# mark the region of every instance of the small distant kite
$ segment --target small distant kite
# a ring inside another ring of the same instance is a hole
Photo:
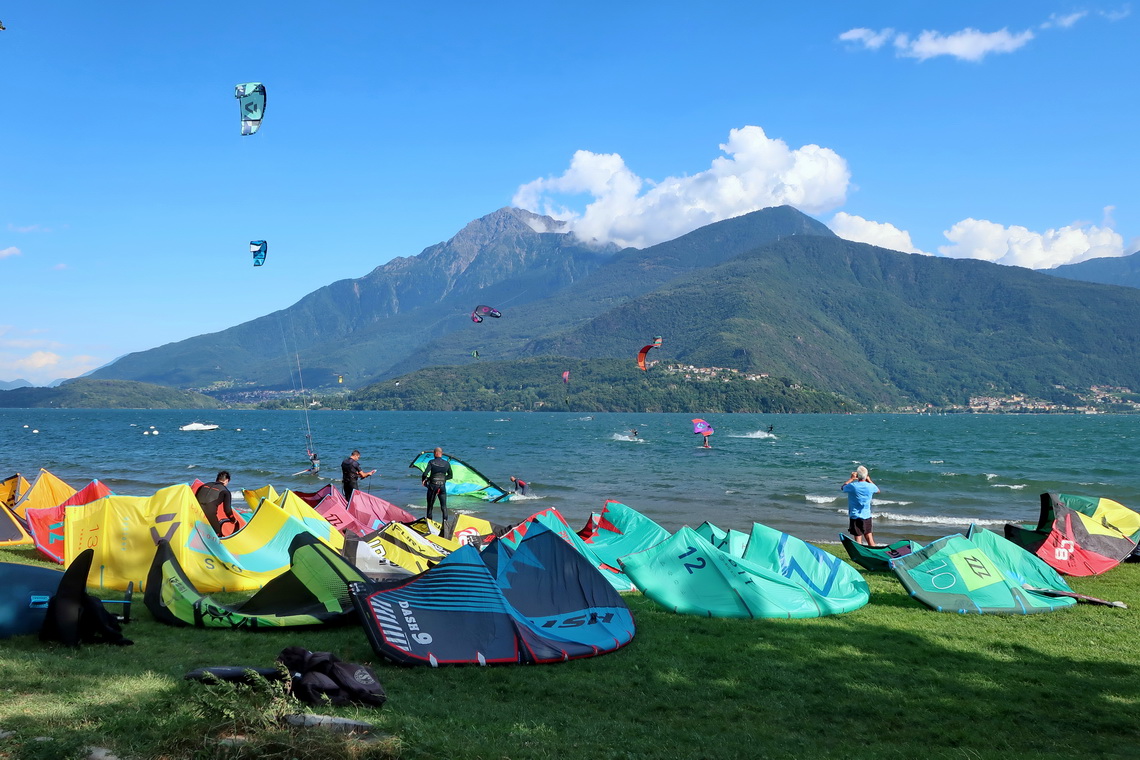
[[[484,317],[488,317],[497,318],[501,317],[501,312],[489,306],[483,305],[479,305],[472,311],[471,316],[472,321],[476,323],[480,323],[484,321]]]
[[[250,250],[253,255],[253,266],[262,266],[265,262],[267,251],[267,242],[263,240],[250,241]]]
[[[706,421],[698,418],[692,420],[693,426],[693,433],[703,435],[707,441],[707,437],[713,434],[714,430],[710,424]]]
[[[651,349],[660,348],[662,343],[662,337],[657,336],[652,343],[643,347],[639,352],[637,358],[638,367],[643,371],[647,371],[646,360],[646,356]]]
[[[264,117],[266,105],[266,90],[263,84],[258,82],[239,84],[235,86],[235,96],[239,101],[241,121],[241,132],[243,136],[253,134],[257,132]]]
[[[564,383],[567,384],[569,383],[570,372],[565,370],[562,374],[562,378]]]
[[[0,31],[3,31],[7,28],[2,24],[4,23],[0,22]]]

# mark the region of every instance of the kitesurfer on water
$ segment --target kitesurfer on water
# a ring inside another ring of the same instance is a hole
[[[230,477],[229,471],[219,471],[215,481],[201,485],[195,493],[197,499],[211,527],[218,536],[222,536],[222,526],[226,523],[231,523],[236,527],[237,521],[232,509],[232,495],[228,488]]]
[[[525,496],[529,494],[529,484],[515,476],[510,476],[511,482],[515,484],[515,493]]]
[[[839,489],[848,494],[849,531],[856,541],[867,546],[875,546],[872,531],[872,520],[871,507],[873,495],[881,490],[871,480],[868,470],[865,466],[860,465]]]
[[[360,453],[358,450],[353,450],[349,457],[342,461],[341,465],[342,469],[342,477],[343,491],[346,501],[350,500],[352,493],[356,488],[360,479],[369,477],[376,473],[375,469],[368,472],[363,472],[359,463]]]
[[[437,497],[441,511],[442,523],[447,523],[446,496],[446,481],[452,479],[453,474],[450,462],[443,458],[443,449],[437,446],[433,452],[434,458],[428,462],[423,472],[421,481],[427,490],[427,501],[426,516],[428,520],[432,520],[433,507]]]

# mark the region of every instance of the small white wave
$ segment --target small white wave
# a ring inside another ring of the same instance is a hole
[[[873,502],[874,505],[880,505],[905,506],[909,505],[913,503],[912,501],[905,501],[885,500],[875,499]]]
[[[767,439],[778,440],[777,436],[766,431],[754,431],[749,433],[739,434],[730,434],[725,437],[737,438],[760,439]]]
[[[1027,486],[1024,484],[994,484],[990,487],[999,488],[1005,488],[1013,490],[1020,490],[1025,488]]]
[[[992,480],[998,477],[998,475],[993,473],[986,473],[985,476],[987,480]]]
[[[511,497],[510,501],[538,500],[546,497],[532,494],[526,494],[514,493]]]
[[[727,495],[735,494],[739,493],[738,491],[734,490],[726,490],[724,493]]]
[[[611,436],[611,440],[643,444],[647,442],[645,439],[638,437],[634,437],[627,435],[615,433]]]
[[[1003,525],[1012,521],[1004,519],[986,519],[938,515],[912,515],[887,512],[876,512],[872,514],[876,520],[880,519],[892,521],[942,525],[965,526],[976,524],[981,526],[998,525]]]
[[[497,418],[493,421],[498,422],[509,422],[511,418]]]
[[[844,498],[843,496],[826,496],[810,494],[806,494],[804,498],[807,501],[818,504],[826,504],[834,502]]]
[[[930,465],[931,464],[940,464],[944,463],[944,460],[929,460]]]
[[[948,472],[944,472],[940,473],[940,476],[945,477],[954,477],[958,476],[958,473],[949,471]]]

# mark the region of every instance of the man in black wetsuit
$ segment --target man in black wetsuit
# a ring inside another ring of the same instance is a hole
[[[222,536],[222,527],[226,522],[233,523],[236,528],[237,521],[232,510],[232,497],[228,487],[231,475],[226,471],[219,471],[215,481],[201,485],[195,493],[197,500],[213,530],[218,536]],[[221,518],[220,513],[226,516]]]
[[[360,479],[369,477],[375,473],[375,469],[368,472],[363,472],[359,464],[360,454],[359,450],[353,450],[349,457],[342,461],[341,465],[342,469],[342,479],[343,491],[346,501],[350,500],[352,493],[356,488]]]
[[[438,498],[442,516],[441,524],[445,524],[447,520],[446,499],[446,481],[452,479],[453,473],[449,460],[443,458],[442,448],[436,447],[433,452],[435,458],[428,462],[423,472],[421,482],[427,489],[427,503],[426,516],[429,521],[432,517],[434,502]]]

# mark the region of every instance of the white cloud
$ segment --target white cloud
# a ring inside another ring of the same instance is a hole
[[[642,179],[627,166],[620,155],[577,151],[562,176],[537,179],[518,187],[512,205],[568,221],[568,229],[584,239],[642,247],[669,240],[707,224],[767,207],[788,204],[812,214],[838,207],[844,203],[851,176],[845,160],[832,150],[811,144],[793,150],[782,140],[769,138],[759,125],[730,130],[728,141],[718,147],[727,155],[715,158],[708,169],[692,176],[668,177],[658,182]],[[580,212],[564,204],[573,199],[568,196],[587,196],[591,198]]]
[[[53,270],[60,271],[65,270],[71,268],[65,263],[56,263],[52,268]]]
[[[924,31],[913,41],[905,34],[897,36],[893,42],[899,56],[915,58],[921,61],[945,55],[959,59],[974,62],[980,61],[987,55],[993,53],[1009,53],[1017,50],[1034,38],[1033,32],[1029,30],[1013,35],[1006,29],[987,33],[972,28],[969,28],[947,35],[934,31]]]
[[[1088,15],[1088,11],[1079,11],[1064,15],[1055,13],[1051,14],[1047,20],[1040,25],[1041,29],[1056,28],[1062,28],[1066,29],[1071,27],[1078,21]]]
[[[1131,8],[1130,4],[1125,4],[1115,11],[1098,11],[1099,15],[1111,22],[1116,22],[1128,17],[1131,15]]]
[[[34,224],[25,226],[20,226],[8,223],[6,228],[10,231],[22,234],[41,231],[44,232],[50,232],[50,229],[42,227],[38,224]]]
[[[985,32],[972,28],[968,28],[948,34],[926,29],[914,38],[905,33],[896,33],[890,28],[877,31],[865,28],[855,28],[838,35],[840,41],[857,43],[866,49],[877,50],[890,40],[898,56],[917,59],[922,61],[941,56],[949,56],[962,60],[974,62],[980,61],[989,54],[1014,52],[1035,38],[1031,29],[1014,34],[1004,28],[995,32]]]
[[[16,247],[12,246],[0,250],[0,259],[1,259],[13,256],[20,255],[21,253],[20,249]]]
[[[870,221],[860,216],[839,212],[832,219],[828,225],[838,236],[851,241],[860,242],[907,253],[930,255],[914,246],[909,233],[889,223]]]
[[[1006,227],[991,221],[968,218],[957,223],[943,233],[951,243],[938,248],[942,255],[955,258],[976,258],[1001,264],[1021,266],[1036,269],[1046,269],[1096,258],[1121,256],[1125,254],[1123,237],[1112,229],[1079,222],[1040,233],[1021,226]]]
[[[45,384],[60,378],[76,377],[101,366],[106,362],[90,355],[62,355],[52,351],[36,350],[29,353],[19,353],[0,351],[0,379],[11,380],[22,378],[36,384]]]
[[[887,28],[877,32],[867,28],[854,28],[839,35],[839,40],[849,42],[856,42],[862,44],[866,49],[876,50],[890,40],[894,34],[894,29]]]

